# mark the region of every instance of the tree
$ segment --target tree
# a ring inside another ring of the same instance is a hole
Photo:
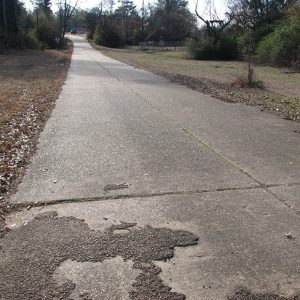
[[[196,26],[195,18],[188,9],[187,6],[188,2],[181,0],[160,0],[154,5],[150,5],[148,8],[150,12],[148,20],[148,35],[145,39],[164,40],[174,41],[179,40],[183,40],[188,37]]]
[[[268,63],[273,65],[289,67],[300,68],[300,1],[299,4],[295,3],[289,7],[285,14],[285,17],[281,20],[280,25],[275,28],[274,31],[261,40],[257,48],[257,57],[259,62],[264,63]]]
[[[7,30],[7,17],[6,13],[7,15],[6,8],[6,0],[2,0],[2,6],[1,10],[2,9],[3,22],[3,26],[5,33]]]
[[[70,0],[58,0],[57,2],[59,19],[60,21],[60,28],[61,36],[64,37],[66,32],[67,24],[70,18],[74,15],[78,2],[78,0],[76,0],[73,2]]]
[[[206,8],[202,14],[198,12],[198,0],[196,1],[195,12],[195,13],[199,20],[205,24],[206,32],[209,37],[213,38],[213,44],[216,45],[222,34],[225,29],[229,26],[233,19],[233,15],[227,13],[225,17],[227,17],[227,20],[221,19],[220,18],[217,13],[215,7],[212,7],[211,2],[207,1],[206,6],[207,7],[209,7],[207,16],[205,13],[206,12]]]
[[[20,6],[18,0],[3,0],[1,1],[0,10],[0,16],[1,14],[0,23],[0,29],[6,33],[17,33],[18,31],[18,22]]]
[[[145,4],[144,0],[142,1],[141,16],[141,34],[142,42],[144,42],[145,34],[145,19],[146,15],[145,10]],[[142,47],[143,49],[143,46]]]
[[[12,1],[13,3],[13,14],[14,18],[13,16],[14,31],[17,33],[19,29],[18,24],[18,12],[17,14],[18,6],[18,0],[14,0]]]
[[[87,11],[86,10],[85,18],[86,24],[88,31],[88,38],[92,39],[97,27],[98,26],[103,27],[108,20],[113,14],[113,7],[115,3],[114,0],[102,0],[97,7],[95,7]]]
[[[41,9],[45,14],[50,14],[51,12],[51,7],[52,3],[51,2],[53,1],[49,0],[36,0],[36,4],[37,8]]]
[[[68,26],[72,28],[85,28],[87,27],[86,22],[86,16],[87,12],[81,9],[76,9],[73,15],[69,20],[68,22]]]
[[[286,10],[295,0],[229,0],[228,3],[231,15],[234,17],[236,23],[240,25],[242,28],[249,29],[253,31],[257,31],[261,26],[268,27],[273,25],[283,17]]]
[[[115,10],[115,16],[120,19],[121,19],[122,25],[123,25],[125,38],[127,43],[131,43],[132,42],[133,30],[135,26],[136,25],[137,25],[138,14],[136,9],[136,5],[130,0],[120,0],[121,5]],[[128,39],[130,35],[131,39]]]
[[[101,11],[97,6],[86,12],[85,19],[87,25],[88,35],[89,40],[90,39],[92,39],[96,29],[99,19],[100,13],[101,15]]]

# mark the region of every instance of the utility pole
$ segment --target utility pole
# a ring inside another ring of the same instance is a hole
[[[252,29],[250,29],[249,40],[248,57],[248,85],[251,86],[252,86],[253,80],[253,69],[251,65],[251,61],[252,47]]]
[[[144,50],[144,27],[145,11],[144,0],[142,2],[142,50]]]
[[[39,25],[39,9],[37,6],[36,11],[36,30],[38,33]]]

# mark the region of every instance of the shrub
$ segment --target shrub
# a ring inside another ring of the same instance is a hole
[[[249,51],[249,46],[251,40],[251,53],[255,53],[257,45],[261,42],[263,38],[272,32],[273,32],[274,28],[273,29],[274,26],[270,24],[265,24],[255,29],[257,30],[253,31],[248,31],[244,32],[238,36],[237,40],[238,46],[238,48],[243,55],[247,55]]]
[[[213,55],[212,51],[213,53],[212,43],[209,38],[203,38],[198,38],[190,41],[188,45],[188,50],[191,55],[194,59],[210,59]]]
[[[42,43],[38,40],[36,30],[30,30],[25,36],[25,42],[27,47],[31,49],[41,49],[42,47]]]
[[[120,30],[113,25],[106,25],[103,27],[97,27],[93,38],[95,43],[95,44],[113,48],[116,48],[121,47],[125,45],[125,39],[122,34]]]
[[[21,30],[17,33],[7,33],[0,31],[0,47],[2,50],[12,48],[21,49],[25,48],[25,43],[24,34]]]
[[[56,25],[49,22],[50,23],[44,23],[40,24],[38,29],[37,32],[37,36],[38,40],[42,43],[43,47],[48,48],[57,48],[57,45],[56,38],[61,36],[58,29]]]
[[[87,38],[88,40],[92,40],[94,36],[94,33],[92,31],[88,30],[87,34]]]
[[[142,31],[143,30],[139,29],[135,31],[134,30],[133,39],[133,43],[134,45],[138,45],[140,43],[138,42],[143,42],[145,37],[145,36]]]
[[[196,59],[207,59],[211,60],[215,59],[226,60],[234,59],[238,58],[239,54],[237,42],[232,38],[228,36],[224,35],[219,38],[219,40],[215,44],[213,39],[208,37],[199,37],[193,40],[189,44],[188,49],[192,57]]]
[[[231,36],[224,35],[218,40],[217,45],[217,55],[219,59],[226,60],[236,59],[239,57],[239,53],[238,46],[236,39],[229,37]]]
[[[93,35],[93,40],[96,45],[101,45],[102,43],[102,33],[100,27],[97,27],[95,33]]]
[[[258,62],[262,63],[266,63],[279,66],[285,66],[290,67],[299,63],[300,59],[300,18],[298,19],[294,18],[290,23],[283,26],[279,27],[272,33],[262,40],[259,45],[257,50],[257,54]]]

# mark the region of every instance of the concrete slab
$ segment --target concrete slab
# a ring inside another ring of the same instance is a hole
[[[52,115],[39,139],[38,150],[17,193],[11,198],[12,203],[41,202],[65,199],[103,197],[114,195],[150,194],[176,192],[238,188],[257,186],[257,182],[224,159],[192,138],[164,114],[159,111],[126,85],[127,80],[139,81],[143,76],[151,82],[161,82],[161,78],[148,72],[137,70],[125,65],[121,67],[125,73],[117,71],[119,78],[115,79],[112,71],[106,72],[106,68],[99,64],[95,69],[95,63],[90,60],[77,60],[78,56],[87,57],[92,56],[107,63],[120,65],[92,49],[87,43],[85,48],[77,48],[76,44],[68,78]],[[125,187],[121,189],[117,188],[106,189],[107,185],[121,186]],[[101,82],[102,75],[108,82]],[[91,77],[96,81],[91,81]]]
[[[233,162],[257,180],[264,184],[280,184],[299,183],[300,173],[300,141],[297,133],[300,129],[299,124],[281,119],[270,114],[262,112],[257,108],[251,107],[241,104],[226,103],[203,94],[174,84],[167,84],[168,80],[152,74],[115,61],[108,58],[103,58],[93,51],[88,54],[118,80],[125,83],[138,95],[148,101],[163,113],[171,118],[183,128],[227,159]]]
[[[79,299],[81,300],[85,298],[107,300],[130,300],[129,294],[135,279],[139,274],[138,270],[133,269],[133,263],[130,261],[124,261],[124,259],[120,257],[116,257],[105,261],[101,263],[85,262],[78,262],[70,260],[64,261],[55,272],[53,276],[57,282],[58,286],[64,284],[67,279],[75,283],[76,285],[70,297],[75,300]]]
[[[209,147],[227,159],[233,162],[254,178],[264,184],[276,184],[299,183],[300,179],[300,141],[298,132],[300,125],[294,122],[281,119],[268,113],[262,112],[257,108],[239,104],[228,103],[178,85],[169,86],[164,84],[153,86],[146,83],[132,83],[128,85],[135,91],[140,94],[164,114],[169,116],[175,122]]]
[[[176,248],[175,257],[168,262],[154,261],[157,266],[161,267],[162,271],[159,275],[167,286],[172,287],[172,291],[185,294],[188,299],[220,300],[233,293],[240,285],[257,292],[273,292],[281,295],[287,296],[300,291],[300,260],[299,256],[300,236],[299,216],[276,198],[263,189],[205,193],[190,195],[177,195],[158,197],[152,197],[145,199],[125,199],[64,204],[35,208],[12,215],[7,221],[9,226],[13,228],[12,233],[31,225],[32,220],[36,215],[50,211],[56,211],[61,219],[71,217],[78,219],[83,219],[90,229],[103,231],[111,226],[125,222],[136,223],[137,228],[143,229],[150,225],[156,228],[168,228],[172,230],[183,230],[191,233],[199,238],[198,245],[182,248]],[[11,240],[10,245],[17,245],[20,241],[7,235],[6,239]],[[72,281],[80,280],[81,276],[69,275]],[[90,283],[81,281],[82,288],[88,289]],[[291,232],[295,239],[288,239],[284,233]],[[59,225],[55,231],[60,232]]]
[[[297,212],[300,213],[300,185],[292,185],[290,186],[282,186],[272,187],[268,190],[278,197],[290,207]]]

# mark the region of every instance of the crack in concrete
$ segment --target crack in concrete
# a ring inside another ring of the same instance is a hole
[[[171,191],[154,193],[144,194],[146,193],[126,194],[122,194],[106,196],[89,197],[77,198],[71,198],[51,200],[39,202],[35,201],[23,203],[11,204],[12,210],[20,210],[24,208],[28,210],[34,207],[41,207],[45,206],[62,204],[73,203],[104,201],[124,199],[124,200],[128,199],[145,198],[160,197],[174,195],[189,195],[209,193],[219,192],[234,191],[238,191],[260,189],[264,189],[273,196],[289,208],[293,210],[296,214],[300,215],[300,213],[292,208],[289,204],[284,202],[284,200],[280,200],[277,196],[267,189],[273,187],[287,186],[291,186],[300,185],[300,183],[292,183],[290,184],[276,184],[260,185],[244,187],[240,187],[209,189],[198,190],[182,191]]]
[[[226,157],[220,153],[215,149],[214,149],[207,144],[199,137],[195,135],[186,128],[179,123],[171,116],[156,105],[154,105],[151,101],[144,97],[138,92],[136,91],[130,86],[112,74],[112,75],[116,78],[126,87],[139,98],[148,104],[152,107],[171,121],[174,125],[199,144],[200,144],[206,149],[216,155],[220,158],[225,161],[257,183],[262,186],[264,185],[263,183],[256,179],[250,174],[241,167],[231,160]],[[106,68],[101,65],[106,71],[110,73]]]
[[[92,231],[84,221],[73,217],[57,217],[57,213],[52,211],[38,215],[26,225],[9,232],[1,241],[2,250],[0,264],[1,279],[0,284],[0,299],[31,299],[68,299],[75,287],[74,283],[70,281],[58,286],[52,275],[61,263],[69,259],[78,262],[99,262],[120,256],[125,260],[133,260],[133,268],[141,271],[133,284],[129,294],[130,298],[135,300],[158,299],[180,300],[185,299],[185,295],[170,291],[172,289],[165,285],[158,275],[162,270],[154,265],[153,261],[167,261],[174,256],[175,247],[185,247],[198,244],[198,238],[190,232],[179,230],[173,230],[165,228],[156,228],[149,226],[137,228],[135,223],[124,223],[113,225],[103,231]],[[117,230],[124,230],[126,233],[119,234]]]
[[[265,190],[280,202],[290,209],[291,210],[297,215],[300,216],[300,211],[299,211],[296,209],[290,204],[286,201],[280,197],[278,195],[267,188],[265,188]]]
[[[44,206],[77,202],[84,202],[105,201],[123,199],[147,198],[168,196],[171,195],[188,195],[208,193],[219,192],[234,191],[247,190],[258,189],[262,189],[262,186],[250,186],[248,187],[225,188],[209,189],[198,190],[184,191],[171,191],[154,193],[144,194],[146,193],[126,194],[121,194],[106,196],[89,197],[77,198],[71,198],[51,200],[39,202],[35,201],[36,202],[28,202],[24,203],[10,204],[15,208],[25,208],[30,209],[33,207],[40,207]],[[267,187],[282,186],[280,185],[268,185]]]

